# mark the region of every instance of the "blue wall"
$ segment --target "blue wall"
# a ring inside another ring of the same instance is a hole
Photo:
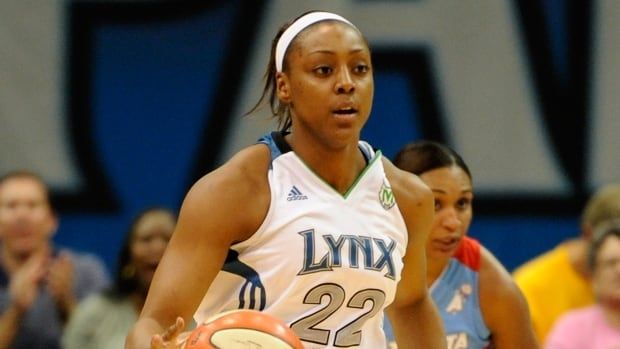
[[[252,35],[262,23],[266,3],[258,2],[250,8],[241,1],[215,1],[211,2],[189,2],[192,6],[154,5],[149,3],[124,5],[80,3],[66,8],[70,12],[68,58],[69,56],[67,101],[70,112],[69,122],[87,127],[68,126],[74,133],[74,143],[84,173],[96,174],[98,180],[90,184],[94,191],[85,210],[62,193],[57,193],[61,218],[60,230],[55,238],[58,244],[100,254],[112,270],[121,240],[131,217],[145,206],[164,205],[176,210],[189,186],[200,175],[213,167],[231,119],[242,119],[237,115],[220,115],[235,102],[238,80],[244,78],[243,69],[232,65],[247,63]],[[572,208],[563,212],[541,210],[537,212],[519,210],[515,202],[515,210],[494,211],[487,205],[478,212],[470,231],[471,235],[480,239],[510,269],[568,237],[578,234],[578,209],[583,202],[583,195],[572,197]],[[446,130],[434,134],[428,126],[428,91],[419,84],[411,84],[411,75],[389,65],[377,66],[375,103],[372,116],[362,136],[379,147],[391,158],[403,144],[415,139],[445,137]],[[544,2],[540,10],[549,20],[547,29],[556,65],[561,73],[567,69],[564,38],[563,0]],[[240,29],[240,22],[249,29]]]

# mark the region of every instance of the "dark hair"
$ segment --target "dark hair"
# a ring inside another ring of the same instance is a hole
[[[265,83],[262,94],[258,102],[244,115],[248,115],[255,112],[267,99],[272,113],[272,117],[278,119],[278,128],[281,132],[291,130],[292,122],[289,104],[282,104],[277,97],[277,92],[275,58],[275,53],[277,44],[280,38],[286,29],[300,18],[310,13],[319,12],[318,10],[311,10],[300,15],[281,26],[272,41],[269,60],[267,66],[264,76]],[[288,68],[287,60],[288,54],[305,31],[316,24],[324,22],[320,21],[307,27],[294,38],[287,49],[282,62],[282,71],[286,72]],[[368,41],[362,34],[362,37],[368,46]],[[330,18],[325,21],[333,21]]]
[[[14,170],[6,173],[0,176],[0,186],[7,181],[14,179],[29,179],[39,183],[43,190],[47,203],[51,210],[54,214],[54,206],[51,198],[49,193],[49,189],[47,185],[41,176],[35,172],[28,170],[21,169],[19,170]]]
[[[620,238],[620,219],[615,218],[603,222],[594,227],[593,236],[588,253],[588,264],[590,271],[594,271],[597,267],[597,258],[599,253],[602,246],[609,238],[613,237]]]
[[[403,170],[419,175],[438,168],[453,166],[457,166],[463,170],[468,176],[472,180],[471,172],[464,161],[458,153],[448,146],[437,142],[426,140],[419,141],[410,143],[404,146],[396,155],[393,162],[398,167]]]
[[[176,220],[176,215],[170,210],[164,207],[157,206],[153,206],[143,210],[133,218],[126,233],[125,232],[124,240],[119,253],[114,278],[114,283],[110,289],[106,292],[107,296],[112,298],[119,299],[128,295],[139,289],[140,285],[135,273],[127,272],[131,264],[131,246],[134,240],[136,229],[138,225],[146,215],[155,212],[164,212],[169,214]]]

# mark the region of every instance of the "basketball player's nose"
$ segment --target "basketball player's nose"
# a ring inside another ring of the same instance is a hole
[[[350,73],[347,69],[341,69],[337,76],[337,80],[335,85],[336,89],[336,93],[341,94],[348,94],[352,93],[355,89],[355,85]]]
[[[449,208],[444,214],[442,222],[444,227],[450,230],[451,231],[453,231],[461,227],[462,223],[458,216],[457,212],[452,208]]]

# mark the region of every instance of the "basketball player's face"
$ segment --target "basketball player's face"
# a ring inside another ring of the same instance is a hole
[[[462,238],[466,233],[472,220],[472,208],[473,194],[471,181],[467,174],[458,166],[450,166],[436,169],[423,173],[420,177],[431,189],[434,194],[435,202],[435,214],[431,233],[429,237],[427,248],[427,255],[431,258],[449,258],[456,250]]]
[[[131,247],[132,263],[135,268],[137,277],[143,287],[148,288],[152,280],[155,271],[163,255],[165,249],[174,229],[175,223],[172,217],[167,213],[163,211],[153,211],[143,216],[136,226]]]
[[[46,189],[36,180],[26,177],[16,177],[6,180],[0,187],[0,239],[3,245],[10,253],[25,257],[38,250],[47,246],[52,235],[56,228],[56,221],[49,204]]]
[[[607,304],[616,308],[620,307],[620,238],[613,236],[606,238],[599,250],[595,263],[596,263],[595,269],[592,282],[596,296],[602,302]]]
[[[292,107],[294,132],[307,132],[334,146],[346,144],[358,139],[361,129],[367,120],[372,106],[374,86],[369,48],[359,32],[344,23],[334,22],[325,22],[314,25],[302,32],[296,39],[287,56],[288,69],[284,80],[284,94],[280,94]]]

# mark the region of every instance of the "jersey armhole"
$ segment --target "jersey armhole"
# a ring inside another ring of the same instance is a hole
[[[481,255],[481,250],[480,243],[476,240],[472,238],[465,236],[461,241],[459,246],[454,255],[454,257],[467,267],[475,271],[479,271],[480,267]]]

